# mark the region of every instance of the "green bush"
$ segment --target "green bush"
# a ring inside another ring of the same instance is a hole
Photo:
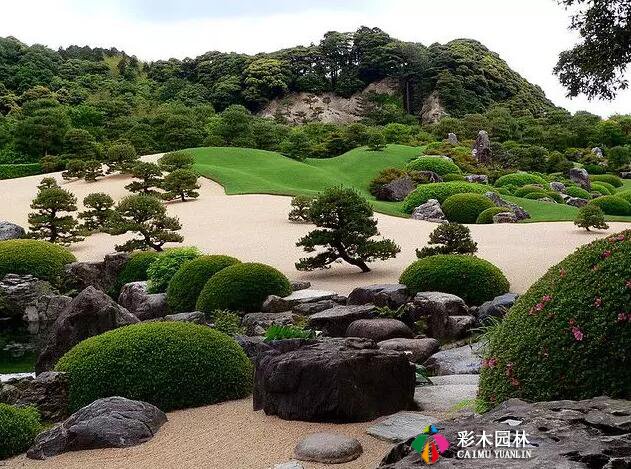
[[[43,169],[39,163],[30,163],[26,164],[0,164],[0,180],[17,178],[41,174],[43,173]]]
[[[622,191],[616,193],[615,196],[625,200],[626,201],[630,203],[631,203],[631,189]]]
[[[403,203],[403,210],[407,213],[412,213],[415,208],[431,199],[437,199],[441,204],[444,200],[453,195],[463,193],[476,193],[483,194],[494,189],[487,185],[456,181],[452,182],[434,183],[421,185],[407,196]]]
[[[0,241],[0,279],[9,273],[20,274],[30,274],[36,277],[54,282],[58,281],[64,271],[65,265],[76,261],[75,256],[69,251],[63,247],[46,241],[26,239],[15,239],[13,240]]]
[[[172,278],[167,289],[167,299],[168,305],[171,311],[177,313],[194,311],[198,297],[204,286],[212,276],[221,270],[240,261],[232,257],[220,255],[206,255],[184,263]]]
[[[631,204],[622,198],[615,196],[603,196],[592,200],[590,203],[591,204],[599,206],[605,214],[610,215],[631,215]]]
[[[477,250],[477,243],[472,240],[470,229],[462,224],[456,223],[442,223],[430,233],[427,245],[420,250],[416,248],[416,254],[417,258],[422,258],[432,256],[439,254],[474,254]]]
[[[370,183],[369,187],[369,191],[372,195],[376,197],[379,193],[381,189],[384,185],[389,183],[397,179],[407,176],[407,172],[404,171],[398,168],[385,168],[377,174],[377,175]]]
[[[612,190],[601,183],[593,183],[592,182],[591,187],[592,192],[596,192],[604,196],[611,195],[615,192],[615,188],[613,192]]]
[[[496,188],[496,192],[502,195],[509,195],[507,196],[513,195],[511,191],[505,187],[499,187],[501,188]]]
[[[418,260],[410,265],[401,275],[399,282],[407,286],[411,294],[427,291],[437,291],[454,294],[460,297],[469,305],[479,305],[509,291],[509,283],[500,269],[487,261],[471,255],[437,255]]]
[[[42,429],[39,413],[34,407],[14,407],[0,402],[0,460],[6,459],[12,456],[25,452],[32,444],[35,438]]]
[[[513,185],[518,187],[522,187],[526,185],[535,184],[547,185],[547,181],[541,176],[529,173],[521,172],[503,175],[495,181],[495,186],[500,187],[508,185]]]
[[[236,313],[225,310],[218,310],[213,312],[209,315],[215,329],[227,335],[240,335],[244,333],[244,329],[241,325],[241,317]]]
[[[449,174],[457,174],[461,172],[460,168],[450,160],[445,158],[434,156],[422,156],[408,163],[406,166],[406,171],[431,171],[436,173],[441,176]]]
[[[253,263],[239,263],[227,267],[216,274],[206,283],[197,300],[197,310],[202,311],[208,314],[215,310],[227,309],[234,311],[250,312],[259,311],[264,300],[270,295],[275,295],[283,297],[289,295],[292,291],[290,282],[281,272],[265,264]]]
[[[614,398],[631,399],[631,367],[629,363],[628,347],[631,342],[631,315],[629,311],[629,293],[631,289],[631,230],[589,243],[580,248],[552,268],[519,299],[499,325],[488,334],[480,380],[479,396],[486,410],[509,398],[519,398],[528,401],[579,400],[604,395]]]
[[[590,175],[601,175],[606,173],[605,168],[599,165],[595,164],[586,164],[585,163],[584,168]]]
[[[456,194],[449,197],[442,203],[442,209],[448,221],[452,222],[469,224],[475,223],[479,215],[484,211],[494,206],[493,202],[484,195],[473,193],[464,193],[462,194]]]
[[[511,210],[504,207],[495,207],[495,206],[487,209],[480,213],[480,214],[476,220],[476,224],[493,224],[493,217],[497,214],[506,212]]]
[[[196,259],[201,255],[198,249],[194,247],[182,247],[169,249],[163,252],[147,269],[148,283],[148,291],[151,293],[161,293],[166,292],[170,281],[184,263]]]
[[[575,225],[590,231],[590,228],[601,229],[605,230],[609,228],[605,221],[604,213],[598,205],[588,204],[579,209],[576,217],[574,221]]]
[[[453,173],[452,173],[447,174],[442,176],[444,182],[457,181],[466,181],[465,175]]]
[[[565,193],[570,196],[572,197],[579,198],[587,200],[591,199],[591,194],[586,190],[580,187],[576,186],[568,186],[570,187],[566,187]]]
[[[140,281],[146,281],[148,277],[147,271],[149,267],[160,255],[159,253],[151,251],[139,251],[131,254],[127,263],[118,275],[111,295],[117,298],[122,286],[128,283]]]
[[[271,325],[266,331],[264,339],[265,342],[290,339],[315,339],[315,331],[291,325]]]
[[[553,200],[558,203],[564,203],[562,196],[558,193],[554,191],[543,191],[539,192],[531,192],[525,195],[524,198],[532,200],[539,200],[545,198],[549,198]]]
[[[618,188],[623,186],[623,182],[621,178],[615,175],[609,174],[601,174],[599,175],[590,175],[590,180],[596,182],[604,182],[610,184],[615,187]]]
[[[68,372],[70,406],[73,411],[98,399],[110,396],[119,396],[149,402],[164,411],[210,404],[247,396],[252,390],[252,364],[239,345],[229,336],[205,326],[176,322],[138,323],[86,339],[64,355],[56,366],[56,371]]]
[[[522,187],[518,188],[514,191],[514,195],[517,197],[521,197],[523,198],[527,195],[531,193],[538,192],[547,192],[547,189],[541,186],[528,184]]]
[[[603,181],[600,181],[592,183],[592,186],[595,185],[606,188],[609,192],[609,194],[614,195],[617,191],[618,189],[611,184]]]

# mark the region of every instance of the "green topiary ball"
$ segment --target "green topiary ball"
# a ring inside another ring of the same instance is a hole
[[[549,198],[553,200],[558,203],[564,203],[563,199],[560,194],[554,191],[541,191],[537,192],[531,192],[527,194],[522,198],[533,200],[539,200],[545,198]]]
[[[485,210],[495,206],[491,200],[482,194],[467,193],[457,194],[448,197],[441,206],[448,221],[452,222],[468,224],[475,223],[479,215]]]
[[[521,187],[530,184],[534,184],[547,185],[547,181],[542,177],[538,175],[522,172],[518,172],[502,176],[495,181],[495,186],[500,187],[508,185],[513,185],[517,187]]]
[[[256,263],[239,263],[228,267],[215,274],[206,284],[199,295],[196,306],[197,310],[210,314],[216,310],[226,310],[246,312],[252,312],[259,311],[264,300],[270,295],[276,295],[281,297],[288,296],[292,291],[290,282],[281,272],[268,265]]]
[[[623,187],[623,182],[621,178],[615,175],[609,174],[602,174],[598,175],[590,175],[590,181],[604,182],[610,184],[616,188]]]
[[[436,199],[441,203],[450,196],[462,193],[475,193],[482,194],[495,189],[487,185],[456,181],[448,182],[424,184],[419,186],[407,196],[403,203],[403,210],[407,213],[412,213],[415,208],[431,199]]]
[[[210,404],[248,396],[252,389],[252,364],[238,344],[228,336],[205,326],[175,322],[138,323],[86,339],[64,355],[56,366],[56,370],[67,372],[69,377],[70,409],[75,410],[100,398],[118,396],[149,402],[164,411]]]
[[[20,239],[0,241],[0,279],[9,273],[18,274],[30,274],[38,278],[55,282],[63,275],[65,265],[76,261],[75,256],[65,248],[55,244],[40,240]]]
[[[618,190],[616,187],[609,183],[603,181],[600,181],[592,183],[598,185],[598,186],[606,188],[610,193],[610,194],[614,195]]]
[[[631,203],[631,189],[622,191],[616,193],[615,196],[625,200],[630,203]]]
[[[546,191],[548,190],[541,186],[529,184],[522,187],[516,189],[514,193],[515,196],[524,198],[527,195],[531,193],[538,192],[548,192]]]
[[[185,263],[176,273],[170,281],[167,291],[167,299],[168,305],[171,311],[177,313],[194,311],[198,297],[204,286],[211,277],[223,269],[229,266],[241,262],[237,259],[232,257],[220,255],[206,255]]]
[[[0,460],[25,452],[32,444],[35,438],[42,429],[39,413],[34,407],[14,407],[0,402]]]
[[[631,215],[631,204],[622,198],[615,196],[609,195],[611,196],[605,196],[599,197],[590,201],[590,204],[596,205],[600,207],[606,215]]]
[[[160,254],[152,251],[145,252],[135,252],[131,254],[128,261],[117,277],[113,290],[112,295],[117,298],[123,285],[133,282],[142,281],[146,281],[148,278],[147,270],[152,263],[157,260]]]
[[[506,212],[511,210],[504,207],[495,207],[495,206],[487,209],[480,213],[480,214],[476,220],[476,224],[493,224],[493,217],[497,214]]]
[[[431,171],[436,173],[441,176],[449,174],[457,174],[461,172],[460,168],[452,161],[448,159],[436,156],[422,156],[408,163],[406,166],[406,171]]]
[[[450,173],[442,176],[444,182],[457,181],[466,181],[466,180],[465,176],[461,174]]]
[[[577,186],[568,186],[570,187],[566,187],[565,193],[570,196],[572,197],[584,199],[588,200],[591,199],[591,195],[588,191]]]
[[[486,410],[507,399],[515,397],[528,401],[579,400],[604,395],[614,398],[631,399],[631,357],[627,351],[631,342],[631,314],[629,301],[631,293],[631,230],[586,244],[552,268],[519,299],[499,325],[489,335],[481,375],[479,396]]]
[[[401,274],[399,282],[407,286],[411,294],[427,291],[437,291],[454,294],[460,297],[469,305],[479,305],[509,291],[509,282],[499,268],[487,261],[471,255],[436,255],[421,259],[413,263]]]
[[[615,187],[613,190],[605,185],[601,183],[592,183],[591,188],[592,192],[597,192],[605,196],[609,195],[613,195],[614,191],[615,193]]]

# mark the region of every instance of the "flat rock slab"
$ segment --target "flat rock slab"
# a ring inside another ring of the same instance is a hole
[[[343,463],[355,460],[362,454],[363,450],[361,444],[357,439],[348,437],[341,434],[329,432],[309,434],[301,440],[296,446],[294,450],[294,454],[297,459],[303,461],[309,461],[327,464],[336,464]]]
[[[440,412],[452,410],[455,406],[463,401],[475,399],[477,395],[478,384],[433,384],[435,385],[420,386],[415,389],[414,400],[421,411],[434,412]],[[432,381],[435,379],[430,377]]]
[[[423,363],[431,356],[439,351],[440,345],[438,340],[431,338],[410,339],[402,338],[396,338],[379,342],[377,346],[381,349],[396,350],[410,353],[410,360],[415,363]]]
[[[35,377],[35,373],[12,373],[8,374],[0,374],[0,382],[7,382],[11,380],[17,379],[28,378],[33,378]]]
[[[435,417],[427,416],[417,412],[403,411],[387,417],[378,423],[368,428],[366,432],[370,435],[383,440],[394,442],[401,442],[417,436],[424,431],[427,426],[438,421]]]
[[[435,376],[429,377],[434,385],[479,385],[480,376],[476,374],[459,374],[457,375],[449,375]]]
[[[406,303],[409,299],[408,291],[406,286],[401,284],[378,284],[355,288],[348,297],[348,305],[355,305],[372,304],[383,307],[388,307],[396,309]]]
[[[423,365],[433,374],[438,375],[471,374],[479,374],[481,366],[481,357],[478,355],[480,350],[481,345],[478,343],[475,344],[443,350],[431,356]]]
[[[289,296],[283,297],[272,295],[266,299],[262,306],[262,311],[268,313],[278,313],[292,310],[293,307],[300,304],[317,302],[320,301],[333,299],[337,296],[337,292],[309,289],[293,291]]]
[[[339,306],[311,315],[309,319],[309,324],[313,329],[324,331],[328,336],[335,337],[344,337],[349,326],[353,321],[361,319],[371,319],[377,317],[377,307],[373,305],[362,305],[360,306]]]
[[[300,463],[296,461],[290,461],[288,462],[274,465],[272,469],[304,469],[304,466]]]

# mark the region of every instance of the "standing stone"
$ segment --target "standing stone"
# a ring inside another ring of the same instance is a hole
[[[26,235],[25,229],[16,224],[6,221],[0,221],[0,241],[22,238]]]
[[[348,301],[348,305],[356,305],[373,304],[377,306],[395,309],[403,305],[408,301],[410,297],[406,286],[401,284],[379,284],[356,288],[349,294]]]
[[[122,288],[117,302],[142,321],[164,317],[168,314],[168,309],[166,293],[158,293],[152,294],[148,292],[147,281],[139,281],[125,284]]]
[[[570,180],[577,184],[582,188],[588,191],[591,191],[591,184],[588,173],[585,169],[581,168],[573,168],[568,171],[568,176]]]
[[[480,130],[475,142],[472,152],[473,156],[479,164],[488,165],[492,163],[492,159],[491,144],[489,136],[487,132],[483,130]]]
[[[507,201],[501,198],[499,194],[495,192],[490,191],[485,193],[485,196],[491,200],[497,207],[504,207],[509,209],[508,211],[513,212],[519,221],[530,218],[529,213],[521,207],[517,205]]]
[[[449,144],[454,145],[458,145],[459,143],[458,139],[456,134],[452,132],[451,131],[448,135],[447,139]]]
[[[394,180],[379,187],[375,195],[377,200],[386,201],[401,201],[405,199],[409,193],[411,193],[416,187],[417,185],[408,175]]]
[[[355,460],[362,454],[363,448],[358,440],[341,434],[329,432],[316,433],[305,436],[296,446],[294,450],[294,456],[298,459],[304,461],[310,461],[325,464],[339,464]]]
[[[429,199],[428,201],[421,205],[415,208],[411,216],[412,219],[416,220],[427,221],[437,223],[442,223],[446,221],[446,217],[437,199]]]
[[[455,295],[439,292],[420,292],[415,297],[413,303],[407,308],[403,319],[407,323],[413,323],[421,319],[425,319],[427,326],[427,335],[438,340],[450,340],[459,339],[465,337],[475,321],[463,300]]]

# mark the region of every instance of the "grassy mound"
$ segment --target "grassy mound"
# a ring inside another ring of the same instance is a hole
[[[25,239],[17,239],[13,240],[0,241],[0,279],[9,273],[18,274],[30,274],[41,279],[56,281],[64,271],[64,266],[69,263],[75,262],[76,258],[72,253],[63,247],[45,241]]]
[[[445,158],[434,156],[423,156],[412,161],[406,165],[406,170],[411,171],[431,171],[441,176],[444,176],[450,174],[456,174],[460,173],[460,168],[452,161]]]
[[[451,182],[433,183],[421,185],[407,196],[403,203],[403,211],[407,213],[412,213],[415,208],[431,199],[435,199],[442,203],[449,197],[456,194],[467,193],[474,193],[483,194],[492,189],[488,185],[456,181]]]
[[[619,188],[623,186],[623,182],[621,178],[615,175],[609,174],[602,174],[598,175],[590,175],[590,180],[596,182],[604,182],[609,184],[615,187],[615,188]]]
[[[511,185],[518,187],[521,187],[527,185],[547,185],[547,181],[542,177],[538,175],[529,173],[521,172],[501,176],[495,183],[495,186],[500,187]]]
[[[565,193],[570,196],[572,197],[584,199],[588,200],[591,198],[591,194],[588,191],[577,186],[568,186],[570,187],[566,187]]]
[[[456,194],[449,197],[443,202],[442,207],[444,213],[448,221],[452,222],[468,224],[475,223],[481,213],[490,208],[495,207],[489,198],[481,194],[471,193],[464,193],[462,194]]]
[[[502,207],[490,207],[479,214],[478,218],[476,220],[476,224],[493,224],[493,217],[497,214],[506,212],[509,209]]]

